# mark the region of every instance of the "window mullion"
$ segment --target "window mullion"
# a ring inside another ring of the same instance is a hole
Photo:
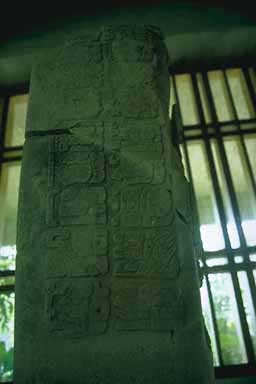
[[[237,127],[239,133],[240,143],[242,148],[243,154],[249,174],[255,197],[256,197],[256,184],[254,180],[254,177],[252,169],[247,150],[245,144],[242,130],[240,125],[238,115],[235,106],[229,83],[227,78],[227,74],[225,70],[224,72],[224,79],[227,90],[229,97],[232,110],[233,113],[235,117],[235,123]]]
[[[216,170],[207,129],[205,125],[205,120],[198,87],[196,76],[192,73],[192,82],[200,118],[202,125],[203,136],[206,148],[207,156],[210,168],[210,171],[213,183],[214,190],[217,202],[218,209],[220,216],[221,225],[224,237],[226,247],[227,251],[227,256],[231,267],[231,276],[234,288],[236,300],[238,306],[239,312],[239,316],[242,328],[243,335],[247,353],[249,361],[254,361],[254,353],[252,341],[250,335],[249,328],[246,319],[246,314],[244,310],[242,296],[240,291],[238,278],[236,272],[232,268],[234,264],[234,260],[232,256],[231,247],[230,241],[227,229],[227,223],[224,205],[219,184]],[[213,115],[212,118],[214,120]]]
[[[234,212],[234,217],[237,227],[242,250],[243,250],[243,254],[247,256],[247,260],[249,260],[249,256],[243,231],[241,224],[241,219],[235,193],[228,163],[221,135],[216,112],[212,95],[211,94],[209,82],[207,77],[207,73],[203,73],[203,79],[211,113],[214,126],[216,130],[216,136],[217,140],[222,164],[224,173],[226,179],[232,207]],[[232,268],[234,265],[234,261],[232,257],[231,246],[228,238],[227,247],[227,255],[231,265],[231,274],[235,292],[239,315],[240,319],[247,353],[249,362],[255,362],[255,355],[247,321],[240,288],[237,273]],[[252,296],[255,290],[255,284],[250,284]],[[254,310],[256,310],[256,297],[254,297],[253,302],[254,306]],[[228,235],[226,227],[225,229],[226,235]],[[221,215],[224,214],[222,210]],[[249,283],[250,279],[248,275]]]
[[[207,288],[208,293],[212,319],[213,323],[214,334],[216,341],[216,345],[219,361],[221,366],[224,366],[224,364],[221,347],[220,338],[219,332],[217,324],[217,320],[214,308],[214,305],[213,298],[209,281],[208,276],[206,272],[205,276]],[[184,145],[186,160],[188,164],[188,172],[190,180],[192,186],[192,190],[195,197],[195,192],[191,169],[186,143],[186,137],[185,140]],[[174,78],[174,82],[173,82],[177,101],[179,104],[179,98],[176,85],[175,76]],[[203,254],[203,269],[207,268],[206,265],[204,251]]]
[[[3,156],[4,146],[4,142],[6,125],[8,112],[9,102],[9,97],[7,96],[8,97],[4,97],[2,114],[0,117],[0,163],[1,161]]]

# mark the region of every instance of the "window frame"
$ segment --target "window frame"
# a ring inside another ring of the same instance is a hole
[[[256,134],[256,118],[248,119],[248,122],[255,124],[255,128],[251,129],[241,129],[241,122],[245,123],[246,121],[239,120],[235,107],[226,71],[230,69],[238,68],[242,70],[254,109],[256,112],[256,91],[253,86],[249,73],[249,65],[236,66],[231,65],[207,68],[195,68],[189,71],[170,71],[170,75],[172,80],[176,102],[180,106],[180,100],[177,88],[177,84],[175,76],[185,74],[191,76],[193,90],[200,123],[196,124],[183,126],[184,135],[183,140],[183,145],[186,167],[194,195],[195,191],[187,146],[187,143],[196,140],[202,140],[205,148],[214,192],[217,202],[225,244],[225,251],[228,261],[228,265],[208,266],[206,263],[207,256],[215,254],[212,252],[203,252],[202,265],[202,270],[206,283],[213,320],[213,324],[217,347],[220,365],[215,367],[215,375],[216,379],[224,378],[252,376],[256,376],[255,355],[249,330],[237,273],[239,271],[245,271],[248,278],[255,314],[256,312],[256,286],[252,270],[256,268],[256,262],[249,260],[249,253],[256,253],[256,246],[252,247],[247,246],[243,232],[237,199],[224,146],[223,138],[230,136],[239,137],[243,152],[249,172],[251,182],[253,186],[253,192],[256,197],[256,187],[252,169],[246,149],[244,139],[244,134]],[[214,303],[208,276],[213,273],[220,273],[222,272],[229,272],[232,279],[235,295],[248,360],[247,364],[225,365],[223,361],[216,317],[214,307]],[[240,244],[240,248],[232,249],[227,229],[227,223],[223,200],[217,175],[215,163],[211,147],[211,138],[216,140],[229,194],[239,236]],[[225,84],[231,104],[234,119],[226,122],[219,122],[207,73],[214,70],[223,72]],[[208,123],[206,121],[197,80],[197,74],[201,74],[208,102],[212,122]],[[231,132],[221,132],[221,126],[232,125],[238,129]],[[235,254],[244,256],[244,261],[241,263],[235,263],[234,258]],[[201,134],[191,135],[191,131],[201,129]],[[223,256],[223,249],[219,252],[215,252],[216,256]],[[214,129],[213,133],[208,132],[210,127]],[[254,72],[254,76],[256,76],[255,68],[252,66]]]

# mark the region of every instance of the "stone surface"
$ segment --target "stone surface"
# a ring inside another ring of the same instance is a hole
[[[67,384],[71,383],[102,384],[150,383],[155,384],[209,384],[213,382],[212,360],[201,314],[196,253],[198,242],[194,233],[195,229],[190,187],[185,178],[177,146],[173,139],[169,118],[169,90],[168,57],[160,31],[152,26],[127,26],[104,27],[95,35],[84,34],[65,42],[48,57],[40,58],[33,70],[22,169],[18,218],[15,345],[15,384]]]

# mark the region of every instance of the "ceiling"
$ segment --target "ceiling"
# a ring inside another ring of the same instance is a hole
[[[119,9],[126,9],[134,7],[156,7],[165,4],[182,3],[186,4],[186,1],[162,0],[95,0],[88,1],[80,5],[69,2],[61,2],[61,7],[47,5],[47,2],[32,2],[28,5],[20,1],[20,5],[16,3],[5,1],[5,5],[1,5],[0,36],[0,42],[3,42],[15,36],[22,35],[53,24],[55,25],[64,21],[71,20],[84,15],[94,17],[101,12],[107,14]],[[254,2],[250,0],[238,0],[234,1],[230,0],[191,0],[187,2],[188,6],[195,5],[206,8],[210,6],[213,6],[234,12],[235,11],[254,20],[256,19],[256,14],[253,9]]]
[[[165,42],[169,51],[171,67],[175,70],[182,71],[190,70],[193,65],[197,69],[202,65],[206,67],[225,65],[229,63],[236,65],[249,61],[255,66],[256,42],[256,15],[249,0],[238,1],[224,0],[135,0],[112,0],[105,1],[95,0],[80,6],[63,1],[61,7],[51,7],[45,2],[33,2],[28,6],[25,2],[15,3],[5,0],[4,6],[1,5],[0,26],[0,92],[4,92],[8,89],[12,91],[16,86],[23,88],[24,84],[28,84],[34,59],[40,54],[44,55],[47,50],[55,47],[62,43],[64,39],[78,33],[85,28],[97,28],[108,23],[119,24],[153,24],[159,26],[165,35]]]

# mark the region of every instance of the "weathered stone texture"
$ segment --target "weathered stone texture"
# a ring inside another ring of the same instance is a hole
[[[201,313],[198,276],[193,237],[193,226],[190,188],[185,178],[176,146],[172,144],[168,113],[169,105],[168,58],[161,34],[157,29],[149,26],[108,26],[93,35],[82,35],[71,41],[66,41],[46,58],[41,58],[32,73],[26,140],[23,160],[19,206],[18,235],[15,371],[15,384],[66,384],[70,383],[103,384],[149,383],[156,384],[208,384],[213,382],[212,360],[207,344]]]

